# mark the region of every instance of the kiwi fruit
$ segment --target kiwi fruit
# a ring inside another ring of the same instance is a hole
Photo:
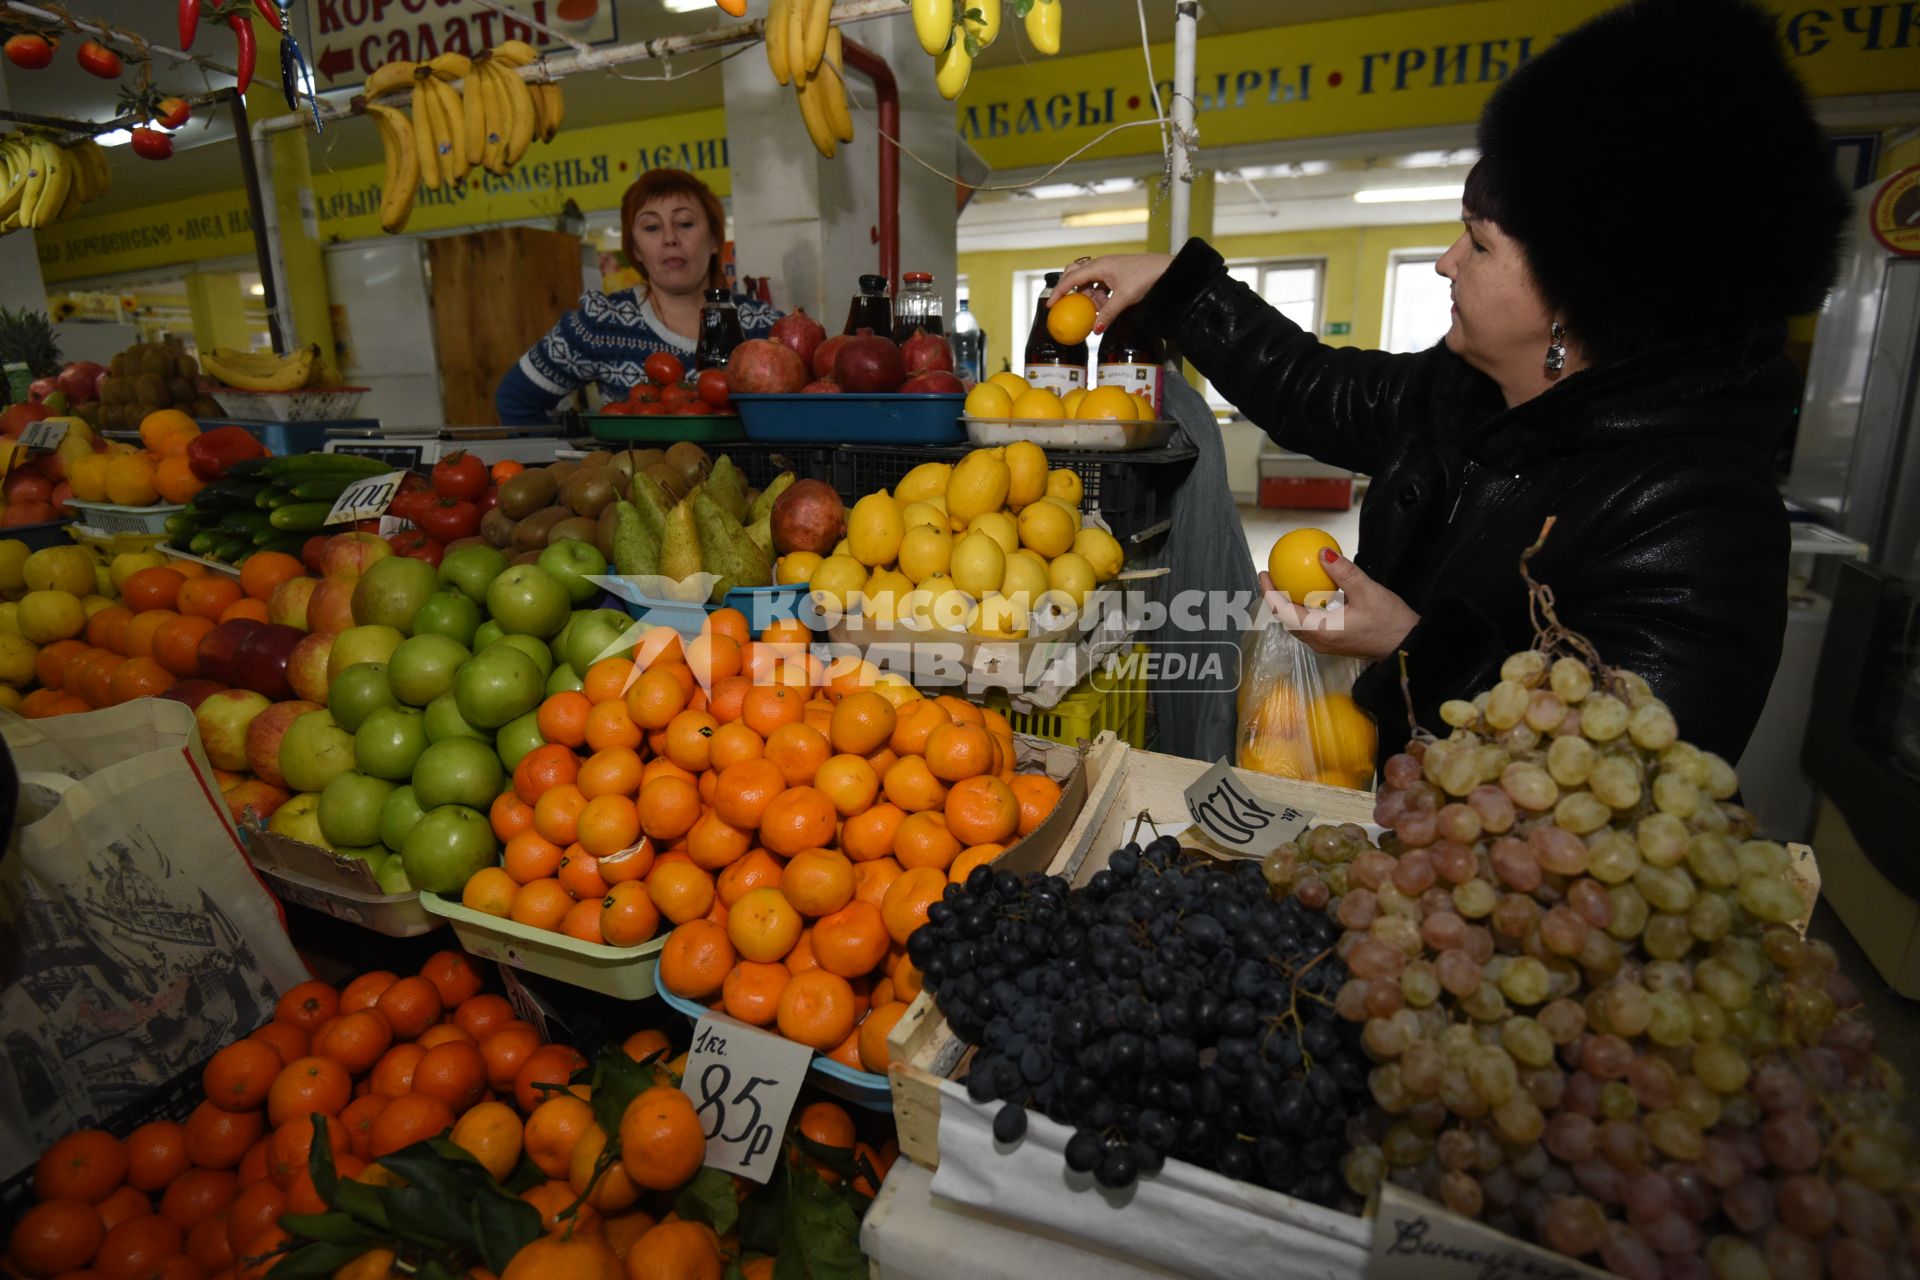
[[[569,461],[563,461],[550,464],[542,469],[555,480],[556,484],[563,483],[580,469],[579,464]]]
[[[686,496],[690,485],[673,466],[663,463],[659,463],[645,469],[645,473],[653,477],[670,498],[676,503]]]
[[[601,512],[596,523],[596,532],[592,540],[609,563],[613,564],[613,537],[618,507],[610,502]]]
[[[701,482],[711,470],[711,459],[700,446],[691,442],[683,441],[673,445],[666,451],[665,460],[682,478],[684,486],[690,487]]]
[[[512,544],[516,520],[497,506],[483,515],[480,526],[481,536],[488,544],[498,548],[506,548]]]
[[[614,476],[607,467],[584,467],[562,484],[559,500],[579,515],[591,519],[596,519],[605,508],[618,497]]]
[[[537,564],[544,548],[522,551],[510,557],[510,565],[530,565]]]
[[[574,515],[567,507],[552,505],[535,512],[519,521],[513,531],[512,544],[515,549],[521,551],[542,549],[548,545],[549,534],[554,525]]]
[[[614,455],[609,451],[602,449],[590,452],[580,460],[579,465],[584,472],[607,466],[611,463]]]
[[[549,529],[547,545],[551,546],[565,540],[576,540],[596,545],[597,533],[597,520],[579,515],[572,515],[557,522]]]
[[[558,480],[546,469],[530,469],[509,477],[500,487],[498,508],[514,519],[522,519],[554,503],[558,493]]]
[[[171,396],[166,378],[160,375],[149,373],[144,373],[135,379],[134,388],[135,399],[143,405],[151,406],[156,409],[171,405]]]

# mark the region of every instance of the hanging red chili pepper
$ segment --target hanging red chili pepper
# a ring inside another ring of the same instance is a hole
[[[254,34],[250,20],[242,12],[232,12],[226,19],[235,36],[237,65],[237,90],[244,95],[252,79],[256,54]]]
[[[284,28],[280,14],[272,0],[255,0],[256,7],[262,16],[275,31],[284,34]]]
[[[181,51],[190,50],[196,35],[201,11],[201,0],[178,0],[178,26]]]

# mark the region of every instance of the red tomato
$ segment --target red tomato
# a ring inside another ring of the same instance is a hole
[[[670,411],[666,404],[655,401],[640,404],[632,407],[631,413],[636,416],[656,416],[665,414]]]
[[[716,409],[726,409],[730,403],[730,395],[724,370],[719,368],[708,368],[699,372],[695,380],[696,393],[702,401]]]
[[[391,500],[387,514],[418,525],[422,512],[436,500],[431,491],[423,490],[404,489]]]
[[[488,468],[478,457],[465,451],[455,451],[437,461],[432,470],[432,490],[442,498],[475,499],[485,492],[489,481]]]
[[[657,401],[660,397],[660,388],[650,383],[643,383],[636,386],[629,391],[628,401],[634,403],[647,403]]]
[[[418,529],[402,531],[391,536],[388,540],[396,555],[400,557],[417,559],[437,567],[442,561],[444,554],[444,545]]]
[[[7,38],[4,47],[5,56],[15,65],[25,70],[35,70],[43,68],[50,64],[55,46],[43,36],[32,33],[20,33]]]
[[[166,97],[158,103],[154,113],[154,121],[169,130],[177,130],[185,125],[190,117],[190,107],[186,100],[178,97]]]
[[[136,155],[149,160],[165,160],[173,154],[173,141],[164,133],[159,130],[141,127],[133,129],[131,133],[132,148]]]
[[[668,386],[679,383],[685,377],[685,364],[676,356],[663,352],[657,352],[647,358],[643,366],[645,374],[649,381],[657,385]]]
[[[100,42],[90,39],[82,43],[77,50],[77,61],[82,68],[91,74],[105,79],[117,79],[123,72],[122,60],[117,54]]]
[[[432,538],[444,544],[462,538],[476,535],[479,530],[481,512],[475,503],[462,499],[446,499],[442,498],[426,507],[415,522]]]
[[[664,388],[661,397],[661,402],[670,408],[677,405],[691,401],[696,401],[700,398],[693,389],[683,384],[676,384]]]

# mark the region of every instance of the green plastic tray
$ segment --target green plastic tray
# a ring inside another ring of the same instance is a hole
[[[617,947],[580,941],[556,931],[541,929],[469,909],[456,899],[422,891],[419,903],[429,914],[447,919],[464,949],[470,954],[622,999],[637,1000],[656,994],[655,975],[667,932],[636,947]]]
[[[726,443],[746,440],[742,419],[735,415],[683,415],[665,414],[641,416],[591,414],[582,416],[591,436],[599,440],[669,444],[681,441],[700,443]]]

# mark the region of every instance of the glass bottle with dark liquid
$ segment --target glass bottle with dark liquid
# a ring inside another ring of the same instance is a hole
[[[724,289],[707,289],[705,293],[694,359],[694,369],[725,368],[733,350],[745,340],[737,309],[729,292]]]
[[[1050,388],[1063,397],[1073,390],[1086,388],[1090,350],[1084,341],[1070,346],[1055,339],[1048,330],[1047,319],[1049,309],[1047,294],[1038,301],[1035,318],[1026,345],[1024,357],[1026,379],[1031,386]],[[1061,273],[1051,272],[1044,277],[1049,291],[1058,285]]]
[[[893,306],[887,292],[888,282],[886,277],[879,275],[861,275],[858,280],[860,292],[853,298],[843,334],[852,335],[865,328],[880,336],[890,336],[894,331]]]
[[[1148,393],[1156,418],[1162,417],[1166,353],[1163,339],[1150,331],[1139,308],[1129,308],[1117,317],[1102,338],[1098,353],[1097,386],[1116,385],[1131,394]]]
[[[933,291],[933,275],[925,272],[906,272],[902,278],[902,287],[894,301],[894,337],[896,342],[903,344],[914,336],[916,330],[937,336],[944,336],[943,299]]]

